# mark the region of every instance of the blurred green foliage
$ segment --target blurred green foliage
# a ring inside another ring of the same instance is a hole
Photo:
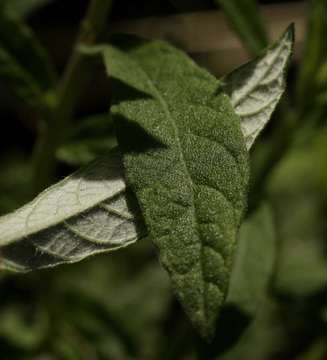
[[[98,156],[108,151],[117,145],[116,139],[113,133],[113,123],[110,117],[109,113],[102,113],[93,115],[80,119],[76,125],[72,127],[68,134],[66,143],[59,148],[57,152],[57,156],[58,160],[77,167],[87,164]]]
[[[0,6],[2,9],[1,11],[7,15],[16,17],[17,18],[24,18],[28,16],[43,6],[44,6],[48,4],[53,0],[3,0]]]
[[[47,92],[50,92],[54,85],[55,79],[55,72],[51,65],[46,53],[31,30],[17,18],[13,16],[0,13],[0,76],[7,86],[12,88],[19,98],[31,105],[39,105],[47,99]]]
[[[230,312],[218,324],[218,339],[211,347],[217,346],[211,352],[217,359],[232,360],[237,359],[254,360],[278,359],[323,360],[327,358],[327,235],[326,221],[327,201],[327,52],[325,37],[327,33],[327,4],[325,0],[311,0],[308,15],[308,28],[303,55],[300,62],[292,65],[287,97],[251,155],[253,171],[250,204],[247,221],[253,217],[257,208],[264,202],[272,210],[275,255],[269,281],[254,314],[243,319],[240,311]],[[118,253],[99,256],[78,264],[25,275],[0,274],[0,358],[4,360],[62,360],[78,359],[93,360],[168,359],[187,360],[210,357],[203,354],[202,347],[173,297],[166,275],[157,262],[151,243],[146,239],[136,245]],[[66,142],[57,152],[57,158],[61,165],[57,174],[58,178],[95,157],[116,144],[110,121],[98,108],[99,116],[84,114],[67,133]],[[14,142],[2,146],[0,156],[0,212],[4,214],[27,201],[30,196],[33,165],[29,148]],[[260,32],[260,39],[253,38],[264,24],[252,1],[220,2],[235,30],[249,50],[256,53],[266,43],[264,32]],[[47,1],[10,1],[1,2],[1,18],[8,14],[23,17]],[[20,82],[28,92],[34,80],[23,72],[15,70],[15,77],[5,76],[12,86],[17,79],[17,74],[22,74]],[[272,252],[270,233],[252,241],[262,241],[260,253]],[[185,11],[214,8],[214,2],[207,2],[203,7],[193,0],[194,7]],[[184,11],[185,1],[170,1],[178,12]],[[24,65],[25,57],[19,53],[12,65]],[[2,40],[3,32],[0,36],[1,55],[9,48]],[[37,77],[43,75],[42,66],[32,73]],[[255,289],[257,281],[253,274],[253,284],[246,287]],[[247,6],[243,12],[239,10],[239,4]],[[13,111],[13,121],[18,121],[17,113]],[[27,137],[31,136],[30,131],[23,127]],[[248,264],[251,275],[254,268]],[[232,333],[236,326],[240,331]],[[245,290],[239,296],[246,296]]]
[[[264,26],[263,20],[259,14],[258,5],[255,0],[214,0],[215,3],[222,8],[231,24],[247,49],[253,54],[258,55],[262,49],[268,45],[268,38],[266,30]]]

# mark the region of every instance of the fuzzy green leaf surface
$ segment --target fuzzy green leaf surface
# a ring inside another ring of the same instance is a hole
[[[241,127],[245,138],[247,149],[250,149],[256,138],[268,122],[280,99],[285,89],[285,73],[292,52],[294,40],[294,27],[292,24],[286,31],[280,39],[261,56],[256,59],[245,64],[223,78],[224,90],[230,97],[232,105],[235,111],[241,119]]]
[[[44,49],[38,41],[29,27],[19,20],[13,17],[4,14],[0,14],[0,79],[6,82],[18,97],[30,105],[34,105],[45,99],[45,95],[53,89],[55,78],[55,72]]]
[[[27,271],[39,268],[48,267],[63,263],[72,263],[94,254],[122,247],[134,242],[139,236],[138,229],[130,210],[125,190],[125,184],[122,173],[121,158],[118,153],[111,153],[92,163],[88,166],[65,179],[43,192],[31,202],[14,212],[0,218],[0,255],[0,268],[15,271]]]
[[[170,275],[174,290],[194,326],[203,337],[209,338],[213,335],[218,314],[226,296],[238,230],[245,208],[248,178],[248,157],[238,117],[234,112],[228,97],[221,90],[220,82],[198,66],[180,51],[163,42],[131,42],[125,52],[113,46],[103,46],[96,50],[102,52],[107,69],[113,79],[114,103],[112,114],[116,127],[118,142],[122,150],[127,181],[137,196],[150,237],[159,250],[161,262]]]

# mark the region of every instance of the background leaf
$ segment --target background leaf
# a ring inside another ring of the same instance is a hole
[[[294,27],[291,25],[278,42],[270,48],[260,57],[238,68],[234,71],[223,78],[224,86],[224,90],[230,97],[235,111],[241,119],[241,125],[242,131],[245,137],[247,149],[250,149],[255,139],[268,122],[280,99],[285,89],[285,73],[292,51],[294,40]]]
[[[112,153],[96,161],[84,169],[74,174],[46,190],[30,203],[15,212],[0,218],[1,245],[1,257],[0,268],[18,271],[28,271],[36,268],[53,266],[61,263],[78,261],[93,254],[122,247],[136,241],[139,235],[134,218],[135,210],[131,213],[129,209],[132,203],[127,204],[127,200],[125,192],[125,184],[122,178],[121,158],[118,153],[112,157]]]
[[[55,73],[45,51],[32,32],[32,30],[19,20],[1,13],[0,16],[0,76],[13,90],[17,96],[30,105],[39,105],[47,101],[53,101],[51,93],[55,79]]]
[[[221,6],[232,26],[247,48],[251,53],[257,55],[262,49],[266,47],[268,43],[268,39],[264,25],[263,19],[262,19],[258,9],[256,0],[214,0],[214,3]]]
[[[265,204],[260,207],[242,224],[239,235],[239,239],[226,301],[222,309],[218,322],[216,335],[212,344],[204,346],[204,351],[206,358],[211,359],[227,351],[236,346],[239,340],[247,330],[262,305],[265,301],[274,270],[275,260],[276,237],[272,211],[269,205]]]
[[[91,358],[128,360],[133,359],[156,359],[162,339],[165,319],[172,297],[169,284],[169,279],[156,260],[153,260],[153,250],[149,242],[140,241],[132,247],[127,247],[126,252],[116,252],[115,255],[103,254],[78,264],[59,267],[50,271],[34,272],[22,276],[16,275],[7,276],[1,283],[2,290],[14,282],[17,284],[15,295],[8,291],[0,300],[0,315],[4,320],[0,325],[0,347],[8,357],[19,360],[52,359],[57,360],[70,358],[87,360]],[[35,284],[43,283],[42,289]],[[150,255],[152,260],[148,260]]]
[[[253,316],[256,312],[257,308],[264,296],[271,278],[275,261],[275,246],[276,238],[272,213],[268,205],[264,205],[255,212],[250,219],[243,223],[240,231],[238,248],[236,252],[235,265],[233,268],[230,286],[226,302],[237,307],[245,313]]]
[[[322,190],[326,185],[320,183],[321,169],[318,162],[311,159],[319,159],[319,148],[315,148],[314,143],[305,147],[294,149],[284,159],[270,180],[269,189],[269,194],[276,210],[276,221],[279,237],[279,256],[275,282],[275,286],[278,292],[294,298],[299,298],[313,296],[327,289],[326,247],[324,234],[325,228],[325,217]]]
[[[242,335],[237,344],[229,349],[225,353],[218,356],[215,360],[232,360],[241,358],[245,360],[260,359],[267,359],[280,358],[279,350],[280,350],[284,335],[280,317],[281,316],[277,304],[269,298],[264,298],[264,301],[259,308],[254,320],[248,328]]]
[[[59,148],[56,155],[59,160],[68,164],[76,166],[80,166],[85,165],[104,153],[108,152],[117,145],[117,141],[113,132],[113,122],[108,113],[96,114],[85,118],[79,119],[68,134],[66,142]]]
[[[6,14],[7,15],[14,16],[18,18],[25,18],[40,8],[52,2],[54,0],[2,0],[0,6],[0,11]]]

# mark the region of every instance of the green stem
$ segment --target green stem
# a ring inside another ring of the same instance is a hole
[[[112,0],[91,0],[90,4],[85,17],[81,24],[79,34],[71,56],[58,87],[57,101],[53,109],[49,112],[48,121],[42,124],[39,139],[36,144],[33,157],[34,165],[34,170],[33,189],[34,193],[38,193],[52,182],[56,169],[56,163],[55,154],[58,147],[63,141],[68,126],[73,117],[78,102],[92,76],[92,71],[93,60],[86,57],[78,51],[79,47],[84,44],[90,45],[95,43],[101,34],[105,27],[107,19],[111,9]]]

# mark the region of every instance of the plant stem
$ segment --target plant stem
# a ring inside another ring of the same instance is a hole
[[[55,152],[64,139],[67,128],[73,117],[78,102],[81,96],[92,76],[92,71],[93,60],[87,58],[77,50],[82,45],[90,45],[95,43],[101,34],[105,27],[107,19],[111,9],[112,0],[91,0],[85,17],[81,24],[79,34],[71,56],[68,62],[62,78],[58,86],[57,93],[57,100],[55,105],[49,112],[48,121],[43,123],[40,130],[39,138],[35,146],[33,157],[34,165],[34,169],[33,190],[35,194],[39,192],[49,185],[53,179],[56,168]]]

